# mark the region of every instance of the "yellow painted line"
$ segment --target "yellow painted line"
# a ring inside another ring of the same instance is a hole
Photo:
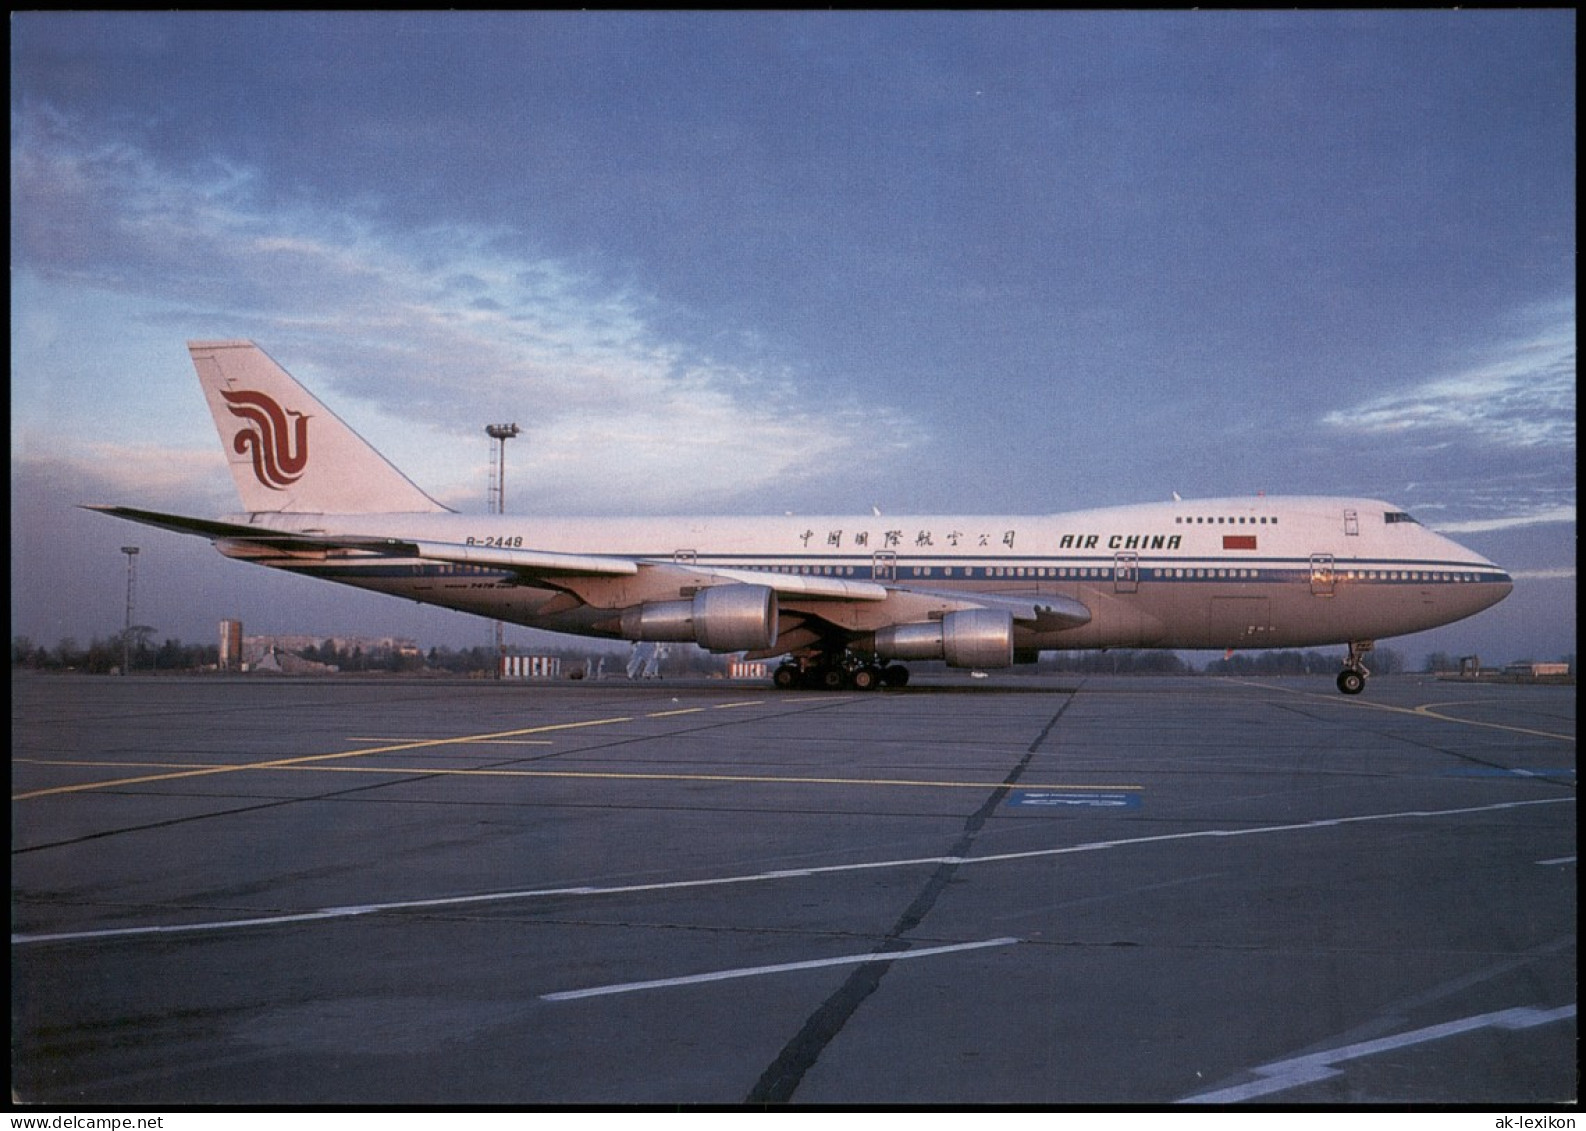
[[[238,765],[187,766],[195,773],[220,772],[227,770],[275,770],[398,775],[429,775],[635,781],[864,786],[875,787],[913,787],[947,789],[997,789],[1004,782],[820,777],[789,777],[758,775],[701,774],[645,772],[473,769],[450,767],[312,765],[312,759],[294,759],[281,762]],[[1017,789],[1080,792],[1113,791],[1142,792],[1146,787],[1136,784],[1019,783]],[[14,759],[15,764],[63,766],[114,766],[126,768],[166,768],[171,763],[107,762],[87,762],[66,760]],[[187,776],[174,773],[165,777]]]
[[[1440,713],[1433,708],[1485,703],[1486,701],[1465,700],[1427,704],[1414,708],[1414,713],[1424,716],[1465,725],[1512,731],[1529,735],[1560,739],[1566,741],[1576,741],[1575,736],[1482,721],[1466,719]]]
[[[1413,708],[1395,706],[1358,698],[1347,698],[1341,695],[1335,696],[1243,680],[1231,680],[1230,682],[1307,697],[1336,706],[1383,711],[1439,720],[1465,725],[1572,742],[1576,741],[1577,736],[1511,725],[1465,719],[1438,713],[1430,708],[1482,702],[1474,700],[1428,704]]]
[[[763,704],[764,701],[758,700],[753,701],[747,701],[733,702],[715,705],[713,709],[722,710],[730,709],[747,706],[755,706]]]
[[[630,717],[614,717],[605,719],[531,727],[517,730],[430,740],[420,740],[359,749],[337,753],[313,755],[251,763],[206,766],[174,772],[54,787],[11,795],[12,802],[34,799],[40,797],[250,770],[289,768],[319,762],[410,750],[462,744],[483,740],[511,738],[526,735],[614,724],[633,721]]]
[[[552,746],[554,742],[548,739],[483,739],[449,740],[461,745],[506,745],[529,746]],[[349,736],[345,741],[354,742],[370,742],[397,743],[411,740],[396,737],[360,736]]]
[[[645,717],[650,718],[665,718],[696,713],[701,713],[706,709],[701,707],[695,707],[661,712],[648,713]]]

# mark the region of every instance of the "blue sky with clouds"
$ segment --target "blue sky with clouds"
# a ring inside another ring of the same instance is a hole
[[[17,14],[12,17],[12,629],[46,641],[118,631],[124,597],[123,543],[142,544],[139,618],[164,634],[205,640],[220,616],[241,615],[251,631],[382,631],[460,644],[486,640],[488,625],[225,563],[203,543],[126,526],[70,505],[102,501],[217,514],[237,507],[183,344],[187,338],[254,338],[431,493],[461,510],[484,511],[491,421],[517,420],[525,432],[509,449],[509,508],[520,513],[1041,512],[1165,498],[1288,492],[1388,497],[1516,571],[1522,585],[1505,605],[1423,644],[1510,657],[1575,650],[1575,14],[1569,11],[1084,13]]]

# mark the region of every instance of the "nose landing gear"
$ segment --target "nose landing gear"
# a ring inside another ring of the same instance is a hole
[[[1370,673],[1363,662],[1362,656],[1374,648],[1374,640],[1350,641],[1348,655],[1344,663],[1344,670],[1339,673],[1336,683],[1339,691],[1347,695],[1358,695],[1364,690],[1366,680]]]

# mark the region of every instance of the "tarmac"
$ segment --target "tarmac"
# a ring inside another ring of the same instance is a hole
[[[1575,689],[1376,677],[1361,697],[1339,696],[1329,678],[919,676],[907,689],[864,693],[777,692],[767,682],[505,682],[354,678],[23,676],[12,679],[12,1090],[17,1103],[75,1107],[799,1105],[1548,1105],[1577,1099]]]

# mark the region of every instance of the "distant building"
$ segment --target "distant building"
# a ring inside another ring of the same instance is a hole
[[[1566,676],[1570,674],[1569,663],[1557,662],[1520,661],[1506,666],[1505,674],[1536,678]]]
[[[765,680],[768,676],[768,667],[766,662],[735,660],[729,663],[728,678],[735,680]]]
[[[256,646],[251,638],[245,645],[244,653],[246,657],[242,670],[257,674],[316,675],[330,674],[339,671],[338,666],[309,660],[291,652],[269,645]]]
[[[393,655],[408,658],[423,656],[419,646],[411,639],[388,637],[375,638],[319,636],[303,634],[260,635],[244,636],[240,621],[222,621],[221,626],[220,669],[250,672],[282,672],[295,675],[335,673],[342,668],[332,659],[361,656],[367,661],[378,662]],[[324,660],[305,658],[305,654],[323,656]]]
[[[241,671],[243,660],[243,648],[242,621],[228,619],[219,622],[219,655],[218,665],[221,671]]]
[[[246,637],[248,648],[274,649],[285,652],[300,653],[310,648],[323,649],[327,646],[338,652],[350,653],[357,650],[368,656],[387,654],[418,656],[422,652],[416,642],[410,639],[385,636],[380,638],[299,634],[276,634]]]

